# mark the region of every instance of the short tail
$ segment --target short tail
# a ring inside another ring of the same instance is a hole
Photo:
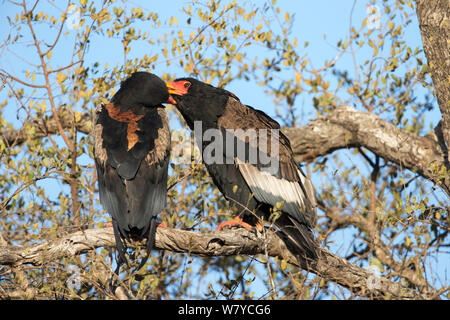
[[[314,238],[314,235],[308,226],[303,223],[301,223],[290,217],[286,214],[281,216],[275,223],[286,237],[285,242],[289,250],[301,259],[310,262],[317,261],[319,257],[318,250],[319,252],[319,248],[318,244]]]

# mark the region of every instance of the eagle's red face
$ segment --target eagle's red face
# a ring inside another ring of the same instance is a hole
[[[189,81],[183,80],[179,80],[181,81],[167,81],[166,83],[169,93],[170,94],[182,96],[188,93],[189,87],[190,89],[191,84]]]

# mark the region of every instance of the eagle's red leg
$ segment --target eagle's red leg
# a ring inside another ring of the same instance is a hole
[[[257,230],[262,231],[263,225],[259,222],[257,222],[253,227],[251,224],[244,222],[242,218],[240,216],[236,216],[233,220],[223,222],[216,228],[216,232],[220,231],[222,228],[227,227],[239,226],[244,228],[248,230],[248,231],[252,231],[255,226]]]

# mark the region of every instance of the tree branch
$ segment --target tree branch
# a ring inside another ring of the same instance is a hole
[[[450,40],[450,28],[449,5],[448,0],[416,0],[416,9],[419,22],[424,50],[427,58],[429,69],[435,90],[438,103],[442,116],[442,129],[444,140],[447,146],[447,161],[450,161]]]
[[[410,283],[419,288],[427,288],[429,285],[425,278],[421,277],[416,271],[406,268],[402,264],[395,260],[390,251],[389,246],[384,243],[379,233],[377,233],[375,219],[372,220],[371,217],[365,217],[358,213],[348,214],[341,214],[336,207],[327,208],[322,205],[319,206],[331,220],[332,224],[328,231],[330,232],[339,228],[350,226],[355,226],[362,232],[366,232],[372,244],[371,249],[376,258],[378,258],[383,265],[388,266],[389,270],[399,276],[405,279]]]
[[[58,127],[60,135],[61,135],[67,146],[70,151],[75,152],[74,148],[73,148],[72,144],[68,138],[60,121],[58,113],[55,104],[52,91],[52,87],[50,82],[48,69],[47,64],[45,61],[45,55],[43,54],[32,23],[32,12],[27,10],[26,4],[25,0],[23,2],[24,15],[26,16],[28,26],[34,41],[34,44],[38,54],[41,61],[41,65],[46,84],[45,88],[47,89],[48,97],[51,107],[52,113]],[[65,21],[65,17],[62,23],[63,25]]]
[[[20,145],[24,143],[29,139],[41,139],[53,134],[59,134],[59,129],[58,122],[52,117],[41,119],[35,119],[32,123],[32,125],[35,129],[31,135],[27,133],[27,126],[22,127],[20,130],[9,128],[4,129],[0,137],[7,146],[16,145]],[[73,112],[63,107],[58,110],[60,125],[65,130],[73,129],[75,116]],[[92,130],[92,123],[91,116],[87,113],[81,115],[80,119],[74,124],[78,131],[86,134],[90,134]]]
[[[228,256],[241,254],[246,255],[264,254],[286,260],[296,266],[300,265],[293,255],[289,252],[284,243],[274,232],[267,230],[264,236],[259,236],[244,229],[225,231],[209,234],[202,234],[190,231],[166,228],[157,228],[156,239],[156,249],[202,256]],[[368,281],[375,275],[369,270],[356,266],[324,249],[321,249],[321,259],[313,266],[307,267],[301,262],[303,268],[318,275],[327,281],[334,282],[347,288],[354,293],[364,297],[383,299],[387,297],[393,299],[429,299],[438,298],[438,293],[422,293],[403,286],[384,277],[378,276],[378,284],[369,288]],[[6,246],[0,247],[0,265],[10,265],[16,267],[24,264],[41,265],[68,256],[78,255],[100,247],[114,246],[115,242],[112,228],[90,229],[76,232],[63,237],[59,240],[51,241],[25,248],[21,247]],[[137,244],[126,244],[133,247]]]

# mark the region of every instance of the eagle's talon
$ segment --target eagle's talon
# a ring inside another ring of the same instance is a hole
[[[253,231],[253,227],[249,224],[243,221],[243,219],[238,216],[237,216],[232,220],[223,222],[216,228],[216,232],[222,231],[221,230],[225,227],[231,228],[234,227],[242,227],[246,229],[251,232]]]

